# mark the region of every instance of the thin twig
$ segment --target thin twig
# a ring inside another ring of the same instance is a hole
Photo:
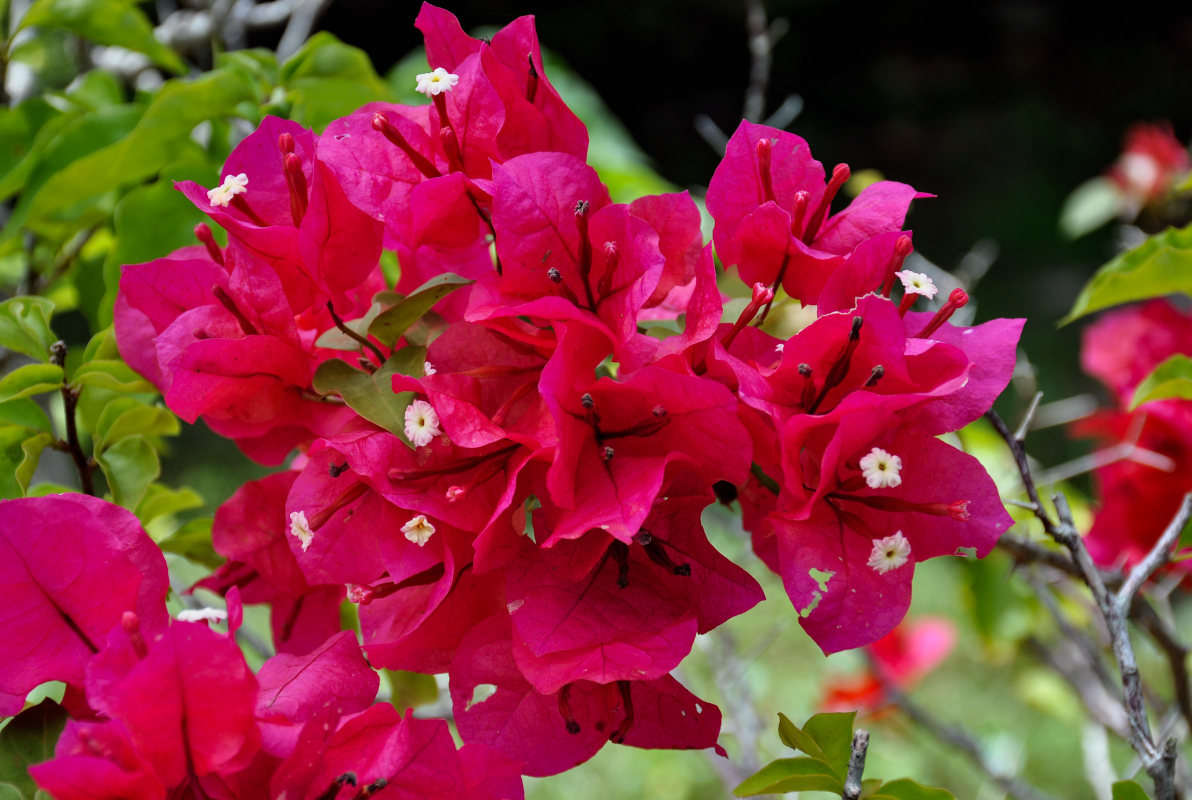
[[[383,365],[386,360],[381,350],[373,343],[365,337],[348,327],[335,311],[332,302],[328,301],[326,306],[336,327],[347,336],[370,350],[377,357],[378,364]]]
[[[1120,614],[1126,614],[1133,602],[1135,596],[1145,581],[1149,579],[1154,572],[1169,561],[1174,547],[1192,514],[1192,493],[1187,493],[1184,497],[1175,516],[1143,560],[1136,564],[1130,571],[1125,582],[1119,590],[1115,601]]]
[[[64,404],[64,414],[67,436],[66,445],[78,472],[81,488],[84,493],[93,496],[97,496],[94,486],[92,473],[95,467],[82,450],[77,427],[76,411],[79,394],[64,381],[60,389]],[[64,368],[67,351],[67,347],[64,341],[59,340],[51,346],[51,363]]]
[[[1024,442],[1027,431],[1029,431],[1040,402],[1043,396],[1043,392],[1037,391],[1034,395],[1023,418],[1014,434],[1014,438],[1020,442]]]
[[[860,800],[862,789],[862,778],[865,766],[867,750],[869,741],[869,733],[863,729],[859,729],[854,732],[852,742],[851,753],[843,789],[842,800]]]

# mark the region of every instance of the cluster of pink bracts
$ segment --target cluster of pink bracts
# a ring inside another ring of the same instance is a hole
[[[615,204],[586,160],[587,132],[546,79],[531,18],[520,18],[485,42],[465,35],[453,15],[426,4],[417,18],[434,71],[418,78],[428,106],[371,105],[331,124],[322,136],[270,117],[229,156],[219,187],[178,187],[228,233],[225,247],[200,225],[200,245],[124,271],[116,311],[116,334],[125,359],[160,388],[170,409],[189,422],[201,419],[256,460],[278,465],[297,447],[293,468],[244,486],[217,513],[213,545],[229,562],[204,583],[231,602],[270,603],[277,656],[254,678],[233,646],[201,625],[161,620],[164,582],[158,558],[136,551],[147,576],[129,596],[110,597],[88,625],[88,668],[35,676],[64,679],[102,722],[72,722],[54,760],[34,773],[57,797],[72,797],[63,780],[143,779],[152,791],[113,790],[104,797],[160,797],[190,785],[213,797],[360,797],[374,780],[416,787],[419,796],[520,797],[516,776],[557,774],[589,758],[608,741],[648,748],[714,748],[721,714],[670,677],[695,638],[762,600],[757,582],[709,545],[699,519],[714,497],[738,498],[758,556],[781,576],[803,626],[826,652],[861,646],[885,635],[906,615],[915,561],[942,555],[987,553],[1010,521],[979,462],[937,438],[981,416],[1010,379],[1021,320],[999,320],[963,329],[948,319],[968,299],[959,289],[931,312],[932,282],[900,268],[912,245],[902,225],[915,189],[883,180],[833,215],[831,207],[849,169],[825,171],[799,136],[744,122],[734,135],[706,196],[719,260],[754,288],[737,321],[725,322],[712,247],[702,242],[699,211],[686,192]],[[405,718],[370,704],[377,682],[367,666],[447,674],[463,749],[456,753],[442,723]],[[443,295],[430,314],[370,336],[370,321],[397,301],[378,266],[383,248],[397,252],[401,294],[437,280]],[[768,313],[778,286],[818,316],[785,342],[752,325]],[[358,608],[367,663],[339,620],[345,589]],[[202,695],[218,698],[201,717],[144,711]]]

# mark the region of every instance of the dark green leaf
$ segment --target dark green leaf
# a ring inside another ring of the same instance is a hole
[[[901,779],[884,783],[871,794],[865,796],[873,800],[955,800],[954,795],[946,790],[942,789],[923,786],[910,779]]]
[[[50,322],[54,309],[54,303],[46,298],[39,297],[19,296],[0,302],[0,347],[24,354],[43,362],[49,361],[49,348],[57,339],[50,327]]]
[[[412,392],[394,393],[392,389],[392,376],[396,374],[421,375],[425,361],[426,349],[419,347],[406,347],[391,356],[380,369],[371,375],[355,369],[339,359],[328,360],[319,366],[313,378],[313,389],[321,394],[338,394],[352,408],[363,417],[400,437],[409,445],[404,432],[404,413],[412,398]]]
[[[157,64],[178,74],[186,73],[186,67],[179,56],[155,38],[152,25],[142,12],[126,0],[36,0],[19,24],[18,29],[35,26],[47,29],[66,29],[100,44],[113,45],[143,53]]]
[[[27,428],[52,433],[53,431],[49,418],[41,408],[32,399],[24,398],[0,403],[0,422],[15,425],[21,425]]]
[[[148,487],[160,474],[160,463],[156,450],[140,435],[122,439],[96,455],[95,459],[107,479],[114,503],[130,510],[135,508]]]
[[[820,791],[833,793],[839,796],[843,791],[843,783],[831,767],[818,759],[799,757],[800,758],[780,759],[767,765],[734,789],[734,796],[745,797],[762,794],[778,794],[796,791]]]
[[[53,759],[55,746],[68,718],[64,709],[52,700],[46,699],[37,705],[25,709],[10,721],[0,733],[0,785],[9,784],[16,788],[24,798],[33,798],[37,786],[28,773],[28,766]]]
[[[1172,398],[1192,399],[1192,360],[1187,356],[1177,354],[1164,361],[1137,386],[1131,404],[1131,410],[1150,401]]]
[[[391,689],[391,702],[398,710],[403,712],[409,708],[414,708],[434,702],[438,697],[438,688],[434,676],[414,672],[389,670],[385,669],[383,673]]]
[[[1149,796],[1141,786],[1137,782],[1129,780],[1115,782],[1112,786],[1112,800],[1149,800]]]
[[[1061,321],[1062,325],[1096,311],[1123,303],[1180,292],[1187,293],[1192,292],[1192,226],[1180,229],[1171,228],[1146,240],[1143,244],[1119,256],[1103,266],[1081,292],[1068,316]]]
[[[225,560],[212,549],[211,536],[212,518],[198,518],[189,521],[168,537],[159,543],[162,550],[180,555],[196,563],[215,569]]]
[[[373,101],[392,99],[389,89],[377,75],[366,53],[343,43],[330,33],[320,31],[310,38],[303,47],[282,65],[280,80],[292,105],[292,118],[306,126],[321,129],[332,120],[350,113],[360,106]]]
[[[63,375],[62,368],[52,364],[27,364],[13,370],[0,379],[0,403],[33,395],[56,390],[61,386]]]
[[[42,97],[33,97],[12,108],[0,109],[0,179],[7,177],[24,164],[33,148],[37,134],[49,120],[62,116],[62,112],[52,106]],[[32,166],[31,162],[24,170]]]
[[[368,333],[387,346],[392,346],[406,331],[412,325],[432,308],[435,304],[460,287],[472,283],[472,281],[449,273],[438,276],[422,285],[408,296],[375,318],[369,326]]]
[[[828,758],[811,736],[805,733],[783,714],[779,712],[779,737],[786,746],[796,750],[800,750],[808,755],[827,762]]]
[[[810,736],[820,748],[826,757],[827,762],[837,769],[839,775],[844,777],[851,754],[853,723],[856,711],[849,712],[823,713],[812,716],[803,727],[803,732]]]

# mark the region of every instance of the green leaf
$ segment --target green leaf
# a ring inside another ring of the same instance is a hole
[[[404,432],[404,413],[413,396],[411,392],[394,393],[392,389],[392,376],[396,374],[421,375],[425,361],[426,349],[421,347],[406,347],[392,355],[381,368],[371,375],[355,369],[339,359],[328,360],[319,366],[313,378],[313,387],[320,395],[339,394],[349,406],[363,417],[400,437],[409,445]]]
[[[779,712],[779,737],[786,746],[796,750],[800,750],[808,755],[826,762],[828,758],[814,739],[796,726],[783,714]]]
[[[438,302],[460,287],[473,282],[454,274],[446,273],[428,281],[394,306],[377,316],[368,327],[368,333],[387,346],[392,346],[406,331]]]
[[[170,536],[158,543],[162,550],[180,555],[196,563],[215,569],[224,563],[224,558],[214,551],[211,537],[212,519],[205,517],[191,520],[182,526]]]
[[[344,326],[361,336],[366,335],[372,322],[383,312],[392,307],[402,300],[403,296],[395,292],[384,290],[376,294],[369,309],[363,317],[355,320],[345,321]],[[358,340],[354,339],[334,326],[319,336],[315,343],[319,347],[347,351],[359,351],[362,346]]]
[[[37,468],[43,450],[55,440],[51,433],[41,432],[21,442],[21,447],[23,458],[15,470],[14,475],[23,495],[27,492],[31,479]]]
[[[1116,183],[1104,177],[1097,177],[1089,180],[1077,187],[1066,199],[1060,213],[1059,226],[1062,233],[1070,239],[1076,239],[1101,227],[1113,220],[1120,212],[1123,206],[1123,195]]]
[[[1192,291],[1192,225],[1181,229],[1171,228],[1146,240],[1143,244],[1117,257],[1102,267],[1082,291],[1069,314],[1061,321],[1062,325],[1099,310],[1127,302],[1180,292],[1185,293]]]
[[[870,800],[955,800],[954,795],[948,791],[943,789],[923,786],[910,779],[899,779],[891,782],[881,784],[872,794],[864,795]]]
[[[66,29],[100,44],[117,46],[143,53],[157,64],[177,74],[185,74],[186,66],[179,56],[155,38],[152,25],[143,13],[127,0],[37,0],[19,23],[18,30],[33,26],[49,29]]]
[[[1164,361],[1137,386],[1131,402],[1131,410],[1145,403],[1157,400],[1173,398],[1192,399],[1192,360],[1188,356],[1177,354]]]
[[[307,126],[320,130],[329,122],[348,113],[369,102],[392,99],[389,89],[376,73],[366,53],[344,43],[328,32],[318,32],[305,43],[302,48],[282,65],[280,80],[292,105],[291,118]]]
[[[1112,783],[1112,800],[1150,800],[1149,796],[1141,786],[1137,782],[1130,780],[1124,780]]]
[[[156,391],[154,386],[142,378],[121,360],[104,360],[100,359],[81,364],[73,373],[70,382],[71,388],[77,391],[89,386],[125,393],[151,393]]]
[[[201,122],[231,115],[233,106],[242,101],[254,99],[253,87],[238,73],[230,71],[214,71],[188,81],[175,80],[168,83],[158,92],[133,129],[125,136],[74,161],[46,180],[34,198],[29,213],[32,217],[51,217],[68,211],[77,205],[105,192],[139,183],[157,174],[167,165],[177,160],[181,149],[192,147],[190,132]]]
[[[24,354],[43,362],[48,362],[50,346],[57,340],[49,324],[54,310],[53,301],[40,297],[19,296],[0,302],[0,347]]]
[[[845,775],[852,748],[852,738],[853,724],[856,711],[848,712],[824,713],[813,715],[803,727],[803,732],[810,736],[824,753],[827,762],[837,769],[841,778]]]
[[[43,98],[39,96],[25,100],[13,108],[0,109],[0,178],[5,178],[19,168],[27,172],[33,164],[26,164],[27,158],[32,151],[38,133],[47,122],[56,117],[62,117],[62,112],[52,106]]]
[[[434,675],[427,675],[415,672],[385,669],[383,673],[391,689],[391,702],[394,707],[403,712],[409,708],[414,708],[434,702],[438,697],[438,688]]]
[[[58,389],[62,385],[63,369],[55,364],[28,364],[17,368],[0,379],[0,403]]]
[[[49,419],[45,412],[32,399],[23,398],[0,403],[0,423],[4,423],[23,426],[32,430],[37,430],[52,433],[53,429]]]
[[[130,510],[134,510],[148,487],[160,474],[160,463],[156,450],[140,435],[122,439],[96,455],[95,459],[107,479],[114,503]]]
[[[134,511],[143,526],[160,517],[184,511],[202,507],[203,499],[193,490],[185,487],[178,489],[174,489],[158,484],[152,484]]]
[[[830,766],[821,760],[805,757],[780,759],[770,763],[735,788],[733,792],[738,798],[763,794],[778,794],[796,791],[823,791],[840,795],[843,791],[843,783]]]
[[[99,452],[119,441],[131,436],[157,437],[177,435],[180,430],[180,424],[177,418],[165,408],[147,405],[133,398],[117,398],[106,405],[100,415],[94,428],[95,451]]]
[[[64,709],[52,700],[46,699],[37,705],[25,709],[10,721],[0,732],[0,785],[8,784],[15,788],[23,798],[32,798],[36,790],[36,784],[28,773],[28,766],[53,759],[54,750],[68,717]]]
[[[23,443],[28,437],[28,431],[22,426],[0,426],[0,498],[10,499],[23,496],[27,490],[19,483],[16,473],[25,458]]]

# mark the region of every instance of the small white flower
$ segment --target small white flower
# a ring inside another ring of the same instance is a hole
[[[417,74],[416,79],[416,91],[432,97],[453,88],[459,81],[458,75],[450,73],[445,69],[440,67],[429,73]]]
[[[314,534],[303,511],[298,511],[290,513],[290,533],[301,542],[303,553],[307,551],[313,538]]]
[[[882,575],[902,566],[910,559],[911,551],[911,545],[900,530],[894,534],[874,541],[872,550],[867,565]]]
[[[900,472],[902,465],[901,458],[875,446],[868,454],[861,458],[859,463],[864,477],[868,486],[875,489],[897,487],[902,483]]]
[[[245,193],[248,182],[248,177],[244,172],[237,175],[227,175],[220,186],[208,191],[207,195],[211,205],[219,207],[225,207],[229,205],[233,198],[237,195]]]
[[[784,351],[784,344],[786,343],[779,343],[775,345],[775,351],[779,353],[785,352]]]
[[[903,270],[894,273],[902,282],[904,290],[907,294],[916,294],[931,299],[937,294],[938,290],[934,283],[926,274]]]
[[[427,519],[424,515],[418,515],[401,527],[406,539],[417,544],[421,547],[425,546],[429,539],[435,532],[435,527]]]
[[[434,409],[428,402],[421,400],[415,400],[406,408],[404,418],[404,431],[407,437],[415,447],[425,446],[441,433],[439,417]]]
[[[222,622],[227,620],[227,612],[223,610],[211,608],[200,608],[196,609],[184,609],[177,614],[177,620],[184,622],[192,622],[207,621]]]
[[[425,360],[424,365],[424,376],[428,377],[436,374],[437,371],[431,362]]]

